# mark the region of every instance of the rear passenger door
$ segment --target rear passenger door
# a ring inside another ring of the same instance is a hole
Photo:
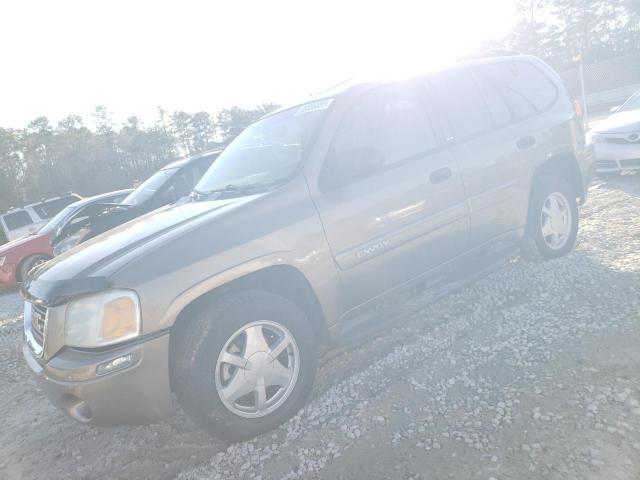
[[[431,78],[425,86],[428,97],[438,104],[450,149],[460,167],[471,213],[470,246],[476,246],[514,231],[526,222],[528,194],[528,174],[524,173],[530,168],[525,150],[529,146],[518,142],[522,134],[513,125],[513,114],[500,91],[479,72],[470,67],[462,67],[444,72]]]
[[[343,281],[343,309],[347,311],[377,296],[418,276],[429,269],[458,255],[466,249],[468,230],[468,210],[459,170],[451,155],[436,138],[433,126],[413,83],[403,83],[373,89],[355,98],[341,117],[327,151],[317,190],[312,189],[312,195],[323,223],[326,236]]]

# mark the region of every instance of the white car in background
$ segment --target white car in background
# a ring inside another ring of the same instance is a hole
[[[620,107],[604,121],[598,123],[589,133],[590,140],[594,147],[596,158],[596,171],[600,174],[612,174],[624,171],[640,170],[640,90],[633,95]]]
[[[69,193],[62,196],[52,198],[28,205],[21,208],[13,208],[6,212],[0,215],[0,245],[6,241],[11,241],[35,232],[65,207],[83,198],[74,193]]]

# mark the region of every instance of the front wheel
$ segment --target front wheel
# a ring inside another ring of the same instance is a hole
[[[579,215],[576,194],[570,184],[561,177],[540,177],[534,184],[530,200],[528,224],[528,235],[533,239],[538,254],[545,259],[557,258],[566,254],[574,247],[577,238]]]
[[[196,423],[211,433],[232,440],[244,440],[277,427],[296,413],[304,404],[311,390],[317,363],[317,352],[312,329],[306,316],[294,303],[280,296],[260,291],[231,292],[227,297],[213,301],[194,316],[176,341],[176,346],[172,360],[174,388],[183,407]]]

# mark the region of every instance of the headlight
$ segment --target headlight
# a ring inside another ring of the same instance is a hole
[[[56,244],[53,251],[55,257],[63,253],[79,244],[87,235],[89,233],[89,229],[83,228]]]
[[[4,265],[6,258],[6,256],[2,256],[1,258],[0,256],[0,267]]]
[[[120,291],[110,291],[77,299],[70,302],[66,309],[66,314],[64,332],[64,342],[66,346],[85,348],[94,348],[110,345],[134,338],[140,335],[141,323],[139,301],[137,296],[133,291],[122,290]]]

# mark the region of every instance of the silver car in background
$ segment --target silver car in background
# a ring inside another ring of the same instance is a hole
[[[596,171],[600,174],[619,173],[623,171],[640,170],[640,90],[633,95],[617,110],[607,119],[597,124],[589,133],[590,139],[594,147],[596,158]]]

